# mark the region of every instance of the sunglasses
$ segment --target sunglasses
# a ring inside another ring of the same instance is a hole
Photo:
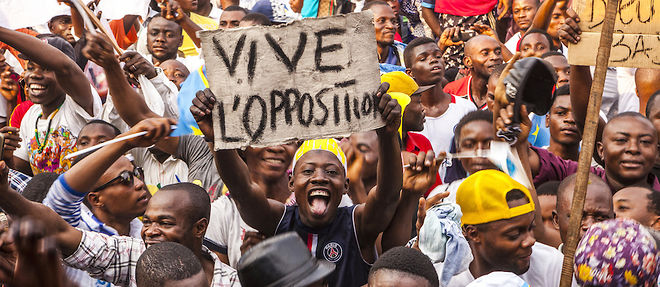
[[[123,171],[116,177],[104,184],[93,190],[92,192],[96,192],[102,190],[111,186],[121,184],[129,187],[134,185],[134,178],[136,177],[141,180],[145,179],[144,178],[144,173],[142,167],[137,167],[132,171]]]

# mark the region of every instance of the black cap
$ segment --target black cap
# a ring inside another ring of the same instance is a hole
[[[241,285],[244,287],[252,287],[307,286],[324,278],[333,272],[335,268],[334,264],[324,260],[314,258],[299,236],[294,232],[289,232],[268,239],[254,246],[240,258],[237,266],[237,270]]]
[[[58,49],[72,60],[75,61],[75,54],[74,49],[71,44],[61,37],[54,34],[42,34],[37,36],[37,38]],[[21,53],[17,56],[24,60],[31,60],[27,56]]]
[[[532,112],[538,115],[545,115],[550,109],[554,100],[554,94],[557,78],[555,71],[552,65],[548,62],[536,57],[528,57],[523,59],[516,61],[509,73],[503,80],[506,90],[506,94],[509,101],[516,101],[521,100],[523,104],[527,107],[528,112]]]

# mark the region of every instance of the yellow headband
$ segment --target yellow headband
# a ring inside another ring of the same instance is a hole
[[[296,162],[306,153],[310,151],[317,150],[323,150],[331,153],[335,155],[341,164],[344,169],[346,176],[347,174],[347,162],[346,157],[340,146],[338,140],[332,139],[321,139],[307,140],[299,147],[294,156],[292,165],[295,171]]]

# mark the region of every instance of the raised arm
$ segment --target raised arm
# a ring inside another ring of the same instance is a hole
[[[93,97],[90,84],[83,72],[74,61],[57,49],[34,37],[2,27],[0,27],[0,41],[5,43],[19,51],[30,59],[47,69],[54,72],[58,83],[71,98],[86,111],[89,115],[94,116],[93,111]]]
[[[548,29],[551,19],[552,13],[557,3],[565,1],[566,0],[544,0],[540,5],[535,15],[531,25],[529,29],[539,29],[545,31]]]
[[[422,15],[427,25],[428,25],[435,37],[440,37],[441,33],[442,35],[443,30],[440,25],[440,23],[437,15],[434,11],[433,8],[422,7]]]
[[[389,88],[389,84],[382,84],[376,96],[379,100],[378,107],[386,126],[378,129],[379,158],[377,169],[377,184],[368,195],[366,203],[358,206],[355,210],[357,236],[362,248],[373,243],[381,232],[387,228],[396,210],[402,185],[402,166],[398,130],[401,120],[401,107],[398,102],[385,92]]]
[[[77,248],[81,240],[82,232],[72,227],[58,215],[54,211],[40,203],[32,202],[28,200],[18,193],[10,189],[8,182],[8,168],[4,161],[0,161],[0,206],[6,213],[15,218],[29,217],[38,218],[43,221],[45,227],[46,225],[45,233],[49,235],[55,235],[57,239],[57,243],[63,255],[67,256],[73,253]]]
[[[106,37],[99,34],[95,35],[87,34],[87,44],[83,49],[84,56],[105,69],[109,90],[113,98],[113,103],[119,115],[129,126],[133,126],[142,121],[149,118],[159,118],[160,116],[152,111],[147,105],[143,97],[136,92],[129,84],[126,78],[125,71],[119,64],[119,60],[114,54],[113,48]],[[132,69],[133,74],[143,74],[148,77],[152,78],[156,76],[156,72],[153,66],[136,52],[125,52],[120,59],[126,62],[126,69]],[[178,146],[178,138],[166,138],[156,144],[158,147],[169,154],[176,154]]]
[[[281,203],[267,198],[264,192],[260,191],[260,186],[250,178],[248,167],[238,154],[237,150],[218,150],[214,152],[214,156],[216,167],[224,183],[228,187],[232,198],[236,204],[243,220],[249,225],[255,228],[265,235],[270,236],[274,235],[279,221],[284,211],[285,206]],[[204,134],[207,141],[211,143],[210,148],[213,149],[212,144],[214,136],[212,121],[212,112],[216,103],[215,95],[208,88],[202,91],[198,91],[192,103],[190,110],[198,124],[199,128]]]
[[[381,244],[383,253],[396,246],[405,246],[411,238],[411,232],[413,228],[412,218],[416,215],[419,200],[435,181],[439,166],[443,161],[445,157],[444,152],[436,158],[432,150],[427,153],[421,152],[417,155],[410,153],[403,156],[404,162],[410,166],[404,169],[402,190],[400,200],[397,206],[395,214],[386,230],[383,232]]]

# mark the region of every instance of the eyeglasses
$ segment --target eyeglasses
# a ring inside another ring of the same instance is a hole
[[[104,184],[93,190],[92,192],[96,192],[104,189],[114,185],[120,184],[131,187],[134,183],[134,178],[136,177],[141,180],[145,179],[144,178],[144,173],[142,167],[137,167],[132,171],[123,171],[116,177]]]
[[[382,26],[386,25],[386,23],[390,22],[393,26],[398,27],[399,27],[400,23],[398,19],[394,18],[390,19],[384,18],[377,18],[379,19],[374,19],[373,23],[376,25]]]

